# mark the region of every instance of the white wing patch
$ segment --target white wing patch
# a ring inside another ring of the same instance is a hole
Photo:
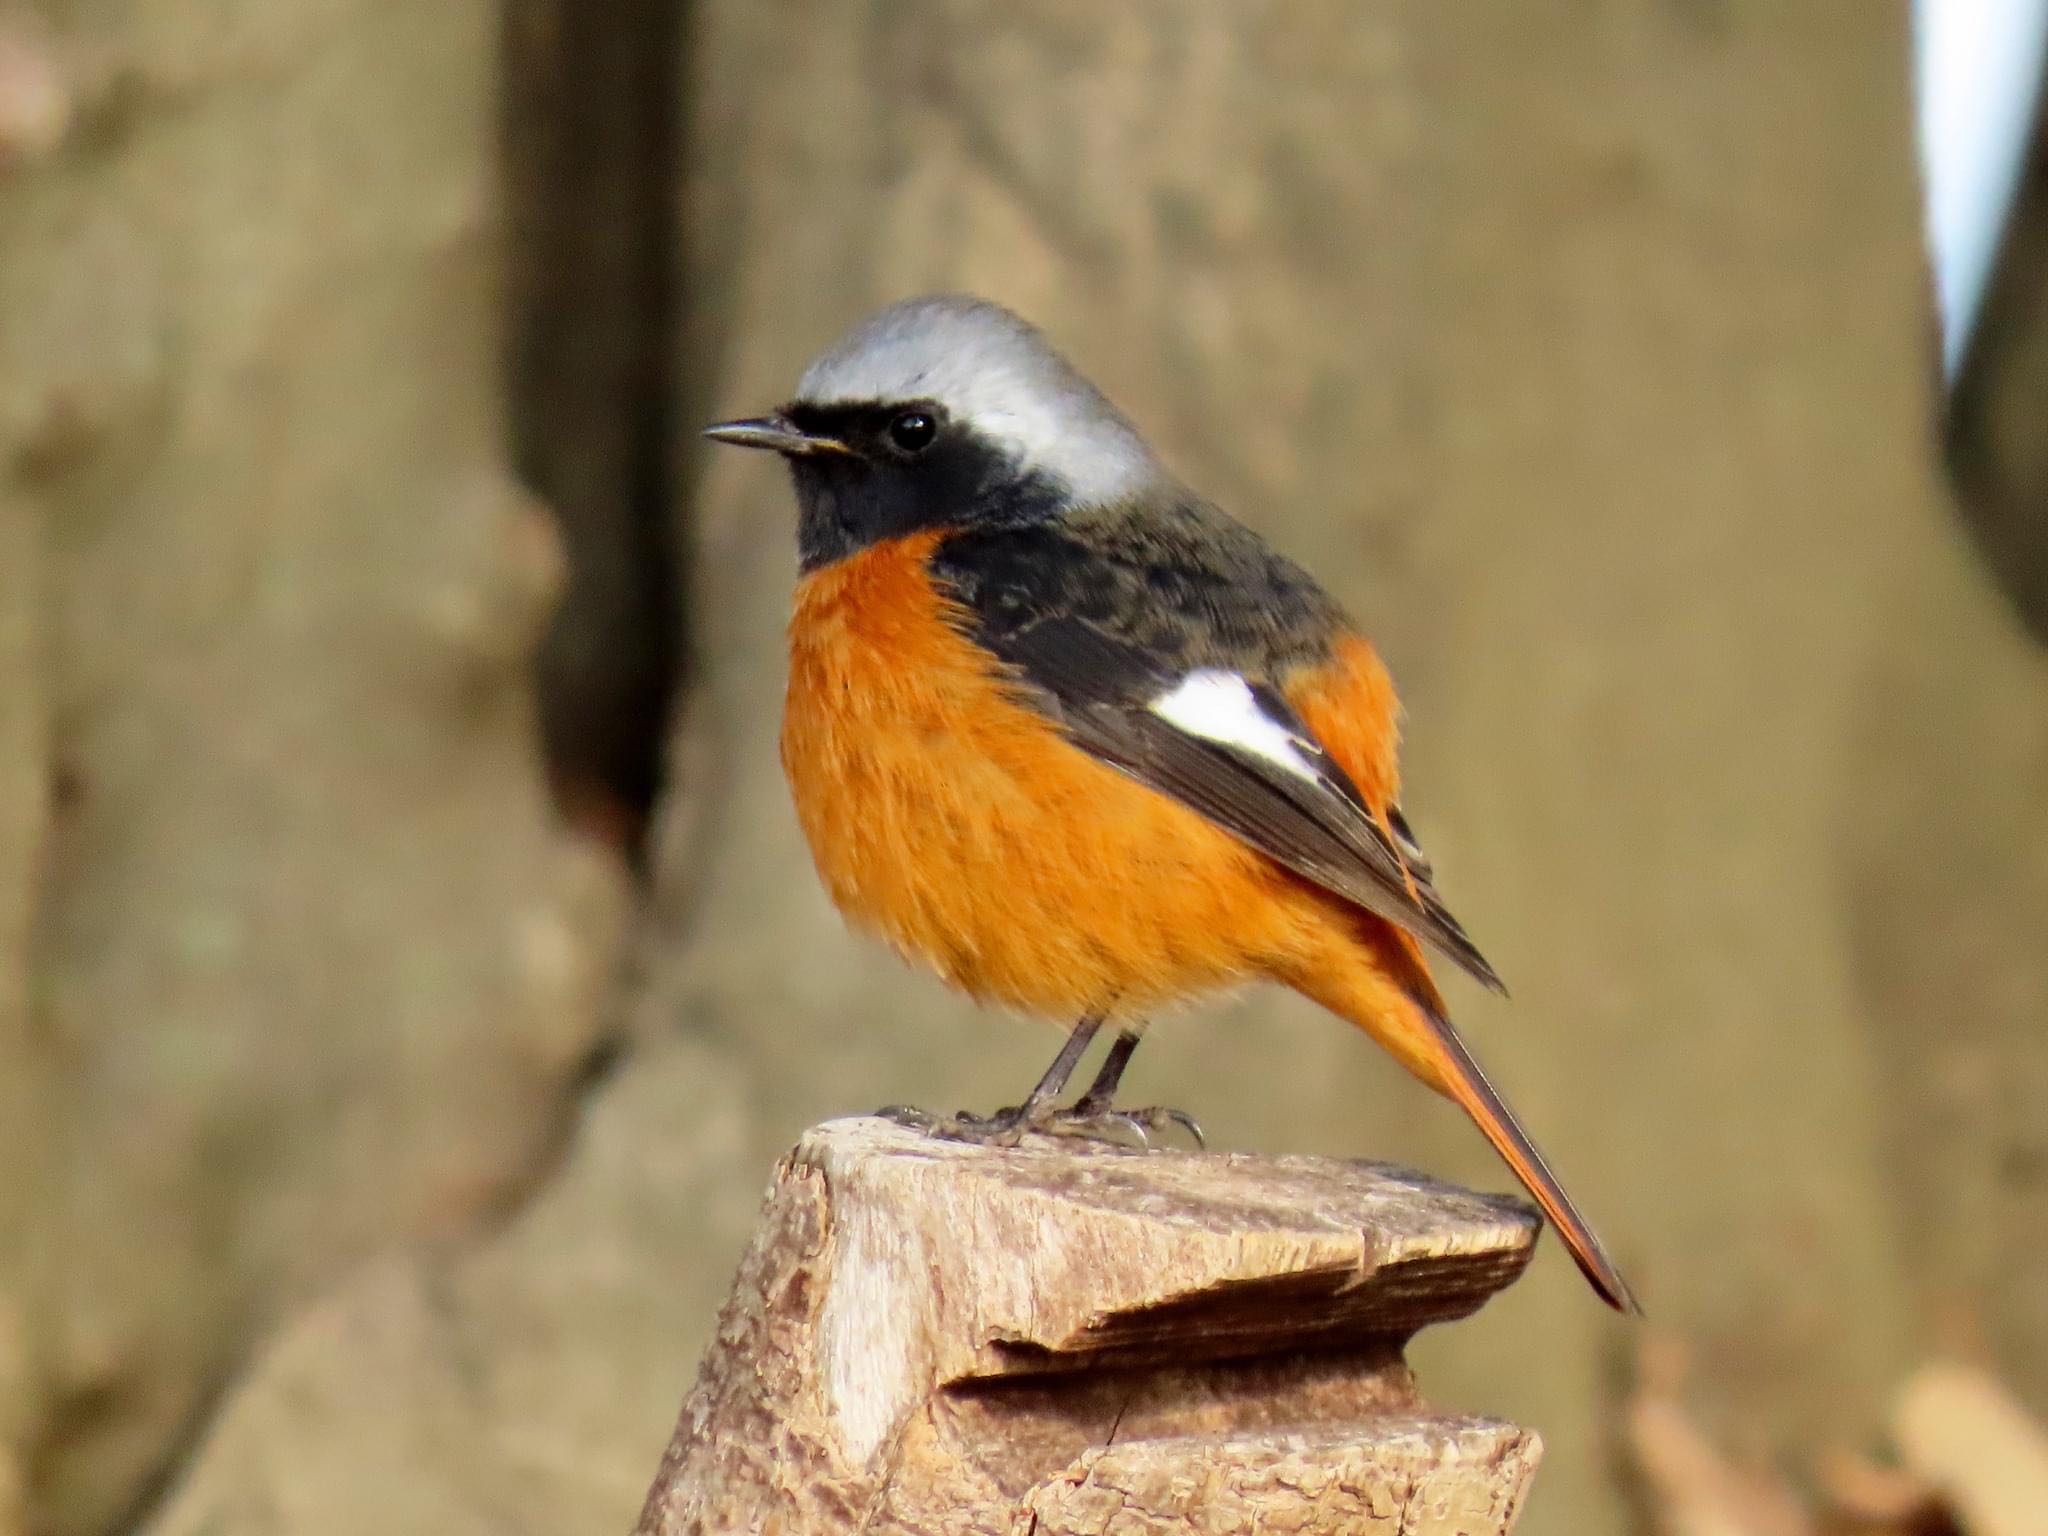
[[[1247,681],[1236,673],[1217,669],[1199,669],[1186,675],[1171,689],[1152,700],[1147,708],[1185,733],[1248,753],[1289,773],[1311,781],[1319,778],[1318,770],[1306,755],[1294,731],[1262,710]]]

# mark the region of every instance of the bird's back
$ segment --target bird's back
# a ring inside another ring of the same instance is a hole
[[[1076,509],[1057,520],[1013,528],[968,528],[938,543],[933,558],[935,573],[979,619],[988,635],[1055,616],[1070,618],[1126,642],[1155,661],[1162,674],[1199,667],[1229,667],[1271,677],[1326,659],[1335,640],[1351,628],[1340,608],[1305,570],[1222,510],[1174,486],[1158,494]]]

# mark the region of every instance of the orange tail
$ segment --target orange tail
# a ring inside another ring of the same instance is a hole
[[[1353,946],[1291,978],[1296,986],[1369,1034],[1421,1079],[1450,1097],[1466,1111],[1541,1208],[1599,1296],[1620,1312],[1641,1313],[1633,1292],[1528,1135],[1451,1024],[1414,940],[1390,926],[1369,934],[1365,955]]]
[[[1464,1108],[1550,1220],[1588,1281],[1604,1301],[1621,1312],[1641,1315],[1634,1293],[1541,1154],[1452,1025],[1441,1014],[1420,1005],[1417,1010],[1429,1023],[1444,1091]]]

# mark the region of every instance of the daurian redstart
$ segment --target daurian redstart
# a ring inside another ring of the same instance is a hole
[[[1259,977],[1296,989],[1366,1031],[1418,1077],[1462,1106],[1536,1199],[1604,1300],[1634,1311],[1631,1289],[1452,1025],[1424,956],[1432,950],[1493,989],[1500,980],[1445,905],[1398,801],[1396,693],[1375,650],[1308,574],[1168,473],[1130,422],[1021,319],[987,301],[948,296],[902,301],[869,319],[809,365],[791,402],[769,415],[709,427],[712,439],[781,453],[796,483],[800,566],[780,752],[817,869],[840,909],[972,996],[1079,1023],[1025,1103],[990,1117],[945,1121],[948,1134],[1010,1136],[1031,1127],[1157,1126],[1176,1112],[1115,1110],[1112,1097],[1144,1019],[1162,1006]],[[1094,1084],[1070,1107],[1055,1102],[1105,1019],[1120,1030]]]

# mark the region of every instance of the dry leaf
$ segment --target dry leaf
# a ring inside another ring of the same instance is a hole
[[[1968,1536],[2040,1536],[2048,1527],[2048,1435],[1996,1380],[1978,1369],[1948,1364],[1924,1366],[1902,1387],[1893,1415],[1894,1434],[1905,1466],[1936,1488],[1953,1505]]]
[[[1683,1372],[1683,1348],[1667,1338],[1646,1340],[1639,1372],[1640,1385],[1628,1408],[1627,1424],[1630,1452],[1649,1496],[1657,1530],[1664,1536],[1815,1536],[1816,1527],[1801,1501],[1782,1480],[1769,1472],[1735,1466],[1715,1447],[1678,1399]]]

